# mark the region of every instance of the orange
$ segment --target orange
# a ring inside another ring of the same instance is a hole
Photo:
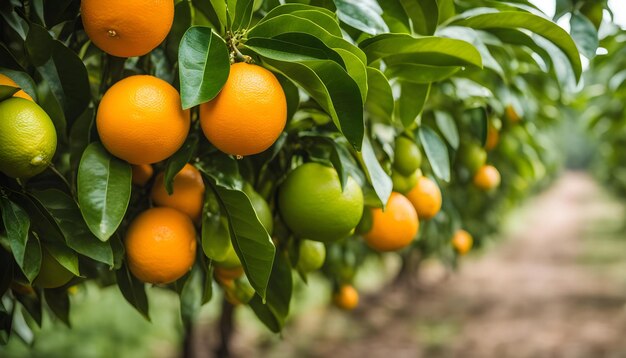
[[[217,281],[223,284],[236,279],[240,278],[244,273],[243,267],[242,266],[231,268],[224,267],[220,266],[216,266],[214,272],[215,277]]]
[[[501,179],[499,171],[495,167],[491,165],[483,165],[477,172],[474,177],[473,182],[475,186],[482,190],[490,190],[496,188],[500,183]]]
[[[176,209],[187,215],[193,220],[198,222],[201,216],[203,207],[205,188],[201,173],[192,165],[186,164],[180,172],[175,175],[173,182],[173,190],[172,195],[168,194],[165,187],[164,176],[163,172],[159,173],[156,178],[151,193],[151,197],[156,206],[164,206]]]
[[[372,248],[378,251],[391,251],[400,249],[406,247],[412,242],[418,231],[419,227],[418,215],[410,201],[404,196],[394,191],[390,197],[384,211],[380,208],[372,210],[372,228],[364,237],[367,244]]]
[[[455,249],[459,255],[464,255],[469,252],[472,247],[473,243],[473,239],[471,235],[466,231],[461,229],[456,231],[452,239],[452,244]]]
[[[200,106],[201,125],[206,138],[218,149],[229,154],[243,156],[256,154],[265,151],[275,142],[286,125],[287,107],[285,94],[277,78],[269,71],[259,66],[245,63],[236,63],[231,66],[229,76],[220,93],[212,100]]]
[[[419,218],[427,220],[432,218],[440,211],[442,204],[442,195],[440,190],[436,183],[427,177],[422,176],[418,179],[417,183],[407,195],[407,197],[415,209]]]
[[[143,56],[158,46],[166,37],[172,27],[174,16],[174,1],[170,0],[81,0],[81,15],[84,28],[87,34],[94,44],[105,52],[118,57]]]
[[[150,164],[164,160],[176,152],[183,144],[189,131],[190,125],[190,118],[189,111],[182,109],[179,93],[168,83],[156,77],[147,75],[136,75],[121,80],[111,87],[104,95],[99,106],[96,119],[97,129],[103,144],[110,153],[132,164]]]
[[[141,165],[132,165],[132,184],[139,186],[143,186],[149,181],[152,176],[154,172],[153,167],[149,164],[145,164]]]
[[[498,130],[491,124],[489,124],[488,128],[486,141],[485,145],[485,149],[489,151],[492,150],[498,145],[500,137]]]
[[[128,266],[133,275],[143,282],[158,284],[170,283],[185,275],[191,268],[195,260],[196,250],[196,232],[193,224],[188,216],[172,208],[164,207],[148,209],[135,218],[128,228],[125,241],[126,255]]]
[[[345,284],[340,286],[339,290],[333,295],[333,300],[336,306],[344,310],[352,310],[357,307],[359,300],[359,296],[357,290],[351,285]]]
[[[512,104],[510,104],[506,106],[505,111],[505,115],[510,122],[512,123],[516,123],[522,120],[521,119],[521,118]]]
[[[0,85],[10,86],[19,88],[20,86],[9,77],[3,74],[0,74]],[[18,97],[32,101],[33,101],[32,97],[22,90],[20,90],[14,94],[13,97]]]

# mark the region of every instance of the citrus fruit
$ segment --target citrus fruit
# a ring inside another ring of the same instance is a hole
[[[5,75],[0,73],[0,85],[10,86],[19,88],[20,86],[9,77]],[[19,91],[14,94],[13,93],[13,97],[17,97],[33,101],[32,97],[25,92],[25,91],[20,89]]]
[[[74,276],[71,272],[61,265],[48,251],[45,247],[42,247],[42,252],[41,265],[39,273],[35,280],[33,282],[34,285],[42,288],[56,288],[64,285],[70,281]]]
[[[473,239],[471,235],[466,231],[461,229],[456,231],[452,239],[452,244],[454,248],[460,255],[464,255],[469,252],[472,247],[473,243]]]
[[[472,142],[467,143],[460,148],[459,153],[460,158],[461,162],[471,173],[475,173],[479,168],[485,164],[487,158],[487,154],[485,150],[476,142],[472,141]]]
[[[256,192],[250,184],[245,183],[243,188],[243,192],[247,195],[261,223],[269,234],[272,235],[273,229],[273,217],[272,212],[268,204],[262,196]]]
[[[221,285],[224,289],[225,299],[230,303],[234,305],[245,304],[249,302],[253,298],[255,291],[246,276],[240,276],[242,277],[233,280],[227,281]]]
[[[473,181],[474,185],[480,189],[485,191],[493,189],[499,186],[501,179],[499,171],[495,167],[491,165],[484,165],[477,171],[474,177]]]
[[[372,216],[372,211],[368,208],[364,207],[363,210],[362,216],[360,221],[355,229],[355,232],[359,234],[364,234],[370,231],[371,230],[373,217]]]
[[[353,310],[358,304],[359,300],[359,296],[357,290],[351,285],[345,284],[340,286],[338,291],[333,295],[333,301],[336,306],[344,310]]]
[[[393,165],[395,170],[404,176],[410,176],[420,167],[422,158],[420,151],[416,143],[407,137],[401,136],[395,140],[394,160]]]
[[[236,63],[231,66],[228,78],[220,93],[212,100],[200,106],[201,125],[206,138],[216,147],[225,153],[242,156],[257,154],[266,150],[276,141],[286,124],[287,111],[286,98],[283,90],[277,78],[269,71],[260,66],[244,63]]]
[[[12,97],[0,103],[0,171],[13,178],[28,178],[38,174],[45,170],[51,162],[56,150],[57,142],[56,130],[50,118],[44,110],[33,102],[22,98]]]
[[[153,167],[149,164],[145,164],[141,165],[132,165],[132,184],[143,187],[150,179],[154,172]]]
[[[421,171],[418,169],[412,174],[408,176],[404,176],[398,172],[394,171],[391,176],[393,185],[393,190],[400,193],[405,194],[409,192],[417,183],[418,180],[421,175]]]
[[[486,141],[485,145],[485,149],[488,151],[492,150],[498,145],[499,141],[499,131],[491,124],[489,124],[488,128]]]
[[[217,281],[223,284],[228,281],[234,280],[240,277],[244,274],[244,270],[242,266],[230,268],[220,266],[216,266],[214,272],[215,277]]]
[[[301,241],[299,248],[299,253],[297,265],[297,269],[303,272],[310,272],[315,271],[321,268],[324,263],[326,255],[326,249],[324,243],[305,239]]]
[[[196,232],[193,224],[188,216],[172,208],[165,207],[147,209],[135,218],[130,225],[126,233],[125,245],[127,262],[130,270],[136,278],[144,282],[158,284],[170,283],[185,275],[191,268],[195,260],[196,248]]]
[[[186,164],[175,176],[173,182],[173,193],[169,195],[165,187],[164,173],[162,172],[156,176],[151,192],[151,197],[156,206],[164,206],[174,208],[187,215],[196,222],[200,220],[202,212],[204,200],[205,188],[201,173],[191,164]]]
[[[88,36],[93,42],[97,46],[105,52],[118,57],[143,56],[158,46],[164,40],[171,29],[174,17],[174,0],[81,0],[81,15],[84,28]]]
[[[417,183],[408,194],[407,197],[415,209],[419,218],[427,220],[432,218],[440,211],[442,204],[442,195],[440,190],[436,183],[427,177],[422,176],[417,181]]]
[[[406,197],[399,193],[393,192],[388,201],[384,211],[380,208],[373,209],[372,214],[372,228],[364,237],[367,244],[373,249],[380,251],[391,251],[400,249],[407,246],[412,242],[418,231],[419,225],[418,216],[410,201]]]
[[[328,242],[337,240],[348,236],[360,221],[363,210],[363,195],[360,187],[353,178],[348,177],[345,187],[342,188],[337,172],[334,168],[317,163],[305,163],[289,173],[287,177],[279,189],[278,203],[280,212],[286,224],[298,237],[318,241]]]
[[[190,121],[189,111],[182,109],[179,93],[168,83],[156,77],[147,75],[134,75],[126,78],[118,82],[106,91],[99,105],[96,119],[97,129],[102,143],[110,153],[132,164],[151,164],[166,159],[177,151],[183,144],[189,131]]]
[[[506,106],[505,111],[505,115],[508,120],[512,123],[516,123],[520,121],[522,119],[521,118],[512,104],[510,104]]]
[[[231,242],[229,242],[229,247],[224,256],[221,260],[215,262],[216,266],[229,269],[237,268],[241,268],[242,264]]]

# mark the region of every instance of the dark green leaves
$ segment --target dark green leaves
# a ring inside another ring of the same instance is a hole
[[[542,17],[525,12],[511,11],[505,11],[501,12],[480,14],[452,22],[454,25],[467,26],[476,29],[522,28],[533,32],[545,38],[555,44],[561,50],[565,53],[574,71],[576,78],[580,78],[582,68],[578,51],[574,42],[567,32],[554,23]]]
[[[435,32],[438,22],[438,5],[436,0],[396,0],[401,3],[401,4],[412,21],[413,31],[422,35],[431,35]]]
[[[435,175],[439,178],[447,182],[450,181],[450,163],[448,155],[448,151],[446,145],[435,131],[427,126],[422,126],[419,131],[419,137],[427,157]]]
[[[0,85],[0,101],[2,101],[11,97],[17,92],[21,89],[12,86]]]
[[[264,303],[260,296],[255,295],[249,303],[251,307],[259,319],[272,331],[277,333],[283,328],[289,310],[293,287],[293,282],[291,268],[286,253],[281,252],[277,252],[275,258],[269,283],[266,302]]]
[[[123,265],[120,269],[116,271],[117,284],[123,296],[146,320],[150,321],[149,312],[148,300],[145,289],[145,284],[134,277],[131,273],[126,265]]]
[[[368,180],[373,187],[379,199],[383,206],[386,204],[392,191],[393,185],[390,177],[385,172],[378,161],[375,152],[369,139],[366,135],[363,140],[363,149],[359,156],[359,158],[364,168]]]
[[[164,177],[165,187],[168,194],[172,196],[173,190],[173,181],[176,175],[191,159],[196,150],[198,143],[198,135],[191,134],[187,139],[181,148],[167,160],[166,164]]]
[[[180,43],[179,58],[182,108],[186,109],[211,100],[217,95],[227,80],[230,68],[229,55],[225,42],[208,27],[192,27],[187,30]]]
[[[110,155],[100,143],[91,143],[84,152],[79,166],[78,177],[78,199],[83,217],[92,233],[102,241],[107,241],[113,234],[120,224],[125,214],[130,198],[132,173],[130,165]]]
[[[28,214],[22,208],[5,197],[0,194],[0,206],[2,213],[2,218],[7,234],[11,250],[16,261],[28,279],[32,282],[39,272],[41,257],[41,253],[37,243],[36,247],[29,247],[28,242],[34,239],[29,237],[30,221]]]

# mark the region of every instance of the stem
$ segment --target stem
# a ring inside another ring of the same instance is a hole
[[[234,323],[233,319],[234,317],[234,306],[225,299],[223,299],[222,306],[222,312],[219,324],[220,336],[220,344],[217,349],[215,353],[217,358],[225,358],[230,357],[230,348],[229,350],[230,343],[233,333]]]
[[[49,168],[63,181],[73,195],[77,194],[75,192],[75,191],[68,181],[58,170],[53,164],[50,164]]]
[[[182,354],[182,358],[193,358],[194,356],[193,341],[193,323],[189,323],[185,325],[184,329],[183,350]]]

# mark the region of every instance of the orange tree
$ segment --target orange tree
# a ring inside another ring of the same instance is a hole
[[[103,286],[117,285],[126,300],[148,319],[147,284],[179,293],[183,321],[188,328],[199,308],[213,297],[213,287],[220,287],[230,303],[248,305],[270,330],[280,332],[288,315],[294,280],[320,267],[336,291],[335,300],[342,308],[354,308],[359,298],[351,284],[356,270],[365,255],[408,247],[444,255],[449,248],[454,230],[466,227],[471,231],[486,217],[479,204],[519,196],[555,162],[538,132],[550,131],[561,86],[578,80],[581,74],[579,51],[571,37],[527,1],[498,2],[483,0],[308,1],[284,4],[270,0],[117,1],[75,0],[21,2],[13,0],[1,4],[0,71],[0,190],[1,340],[24,331],[11,328],[15,312],[25,312],[39,325],[44,309],[69,324],[68,288],[90,279]],[[589,30],[577,36],[578,48],[589,38]]]

